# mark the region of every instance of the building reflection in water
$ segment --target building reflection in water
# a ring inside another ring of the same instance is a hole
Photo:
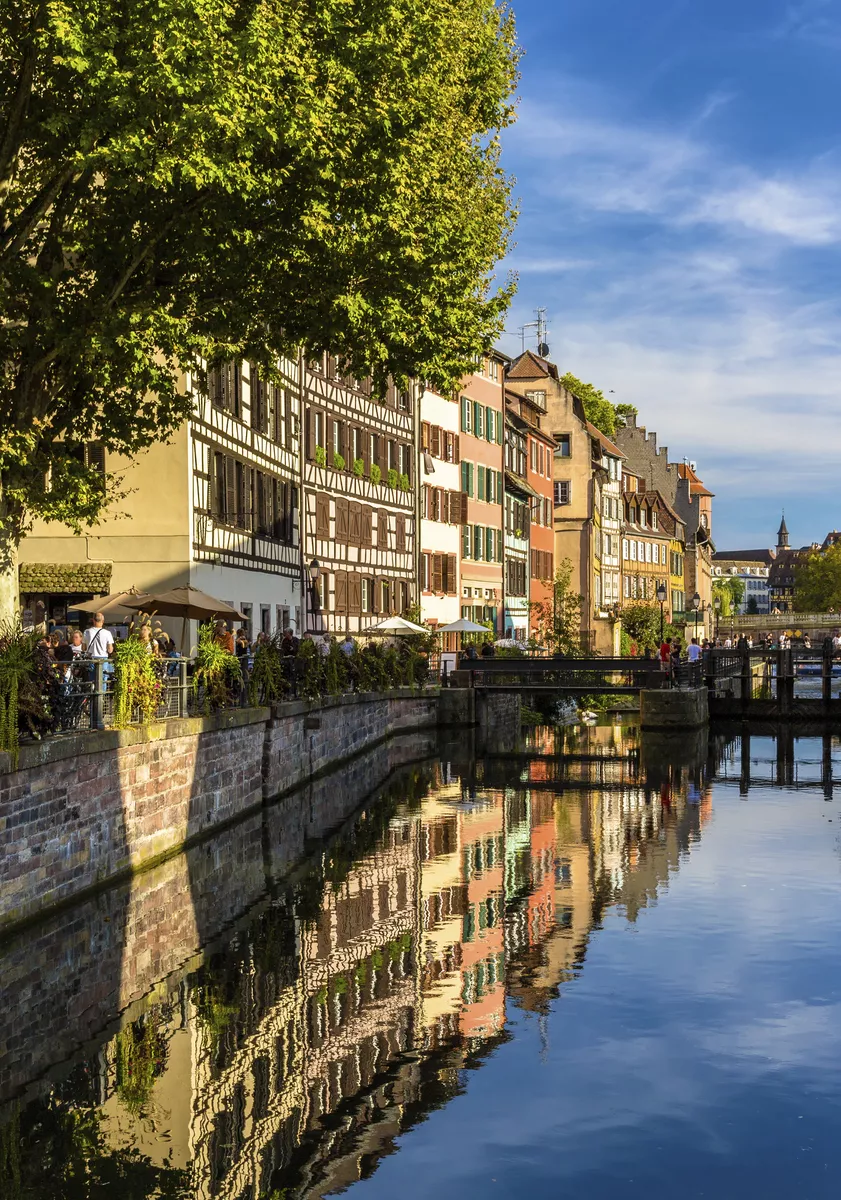
[[[316,1196],[334,1192],[371,1173],[403,1131],[463,1088],[465,1068],[476,1067],[505,1037],[508,1005],[540,1014],[583,965],[589,940],[611,905],[632,920],[652,901],[698,838],[711,813],[707,737],[676,746],[618,725],[577,731],[537,730],[518,755],[483,755],[478,763],[463,750],[405,774],[293,885],[268,901],[222,944],[209,950],[201,967],[150,996],[144,1013],[21,1112],[6,1115],[2,1146],[5,1195],[59,1196],[55,1178],[81,1168],[88,1178],[120,1179],[128,1194],[207,1197]]]

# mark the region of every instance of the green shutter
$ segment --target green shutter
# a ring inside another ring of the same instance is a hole
[[[486,437],[489,442],[494,442],[495,438],[494,435],[495,417],[493,408],[488,407],[486,410]]]
[[[477,475],[477,499],[482,501],[486,500],[486,486],[486,475],[489,474],[483,465],[479,465]]]
[[[473,433],[475,437],[483,437],[482,428],[482,422],[483,406],[476,401],[473,401]]]
[[[482,560],[482,527],[476,524],[473,528],[473,558],[476,560]]]
[[[462,557],[468,559],[472,556],[470,554],[471,544],[471,533],[469,525],[462,526]]]
[[[486,475],[486,498],[489,503],[494,503],[495,472],[490,468],[488,468]]]
[[[461,406],[461,432],[468,432],[470,427],[469,424],[469,399],[465,396],[461,396],[460,400]]]
[[[463,460],[461,463],[461,490],[466,493],[468,492],[469,482],[469,465],[467,461]]]
[[[491,528],[486,528],[485,535],[486,548],[485,557],[488,562],[494,562],[494,530]]]
[[[502,411],[495,411],[496,437],[496,443],[502,445],[503,441]]]
[[[473,499],[474,493],[474,465],[472,462],[468,464],[468,483],[467,492],[469,497]]]

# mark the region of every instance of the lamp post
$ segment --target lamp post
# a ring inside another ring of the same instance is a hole
[[[656,598],[660,605],[660,644],[662,645],[664,637],[664,606],[667,599],[667,590],[665,584],[661,582],[658,586],[656,592]]]
[[[308,570],[311,588],[311,606],[315,622],[316,613],[320,613],[321,607],[320,596],[318,590],[318,583],[321,573],[320,562],[314,557],[310,562]]]
[[[690,602],[692,608],[694,612],[695,638],[697,641],[698,622],[698,618],[701,601],[700,594],[696,591]]]
[[[715,612],[715,633],[714,635],[716,643],[718,641],[719,633],[720,616],[722,605],[722,599],[720,594],[716,593],[713,600],[713,604]]]

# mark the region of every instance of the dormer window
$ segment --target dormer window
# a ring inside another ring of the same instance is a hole
[[[639,523],[642,528],[647,528],[647,517],[645,508],[641,506],[639,513]]]
[[[652,530],[658,530],[658,515],[656,511],[652,510],[651,515],[651,526]]]

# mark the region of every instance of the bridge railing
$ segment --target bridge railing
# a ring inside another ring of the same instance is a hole
[[[633,693],[645,687],[669,686],[669,677],[661,671],[659,662],[655,659],[590,657],[586,658],[549,657],[540,659],[521,657],[506,657],[497,659],[478,659],[463,663],[452,678],[454,683],[480,689],[539,691],[544,690],[568,694]]]

